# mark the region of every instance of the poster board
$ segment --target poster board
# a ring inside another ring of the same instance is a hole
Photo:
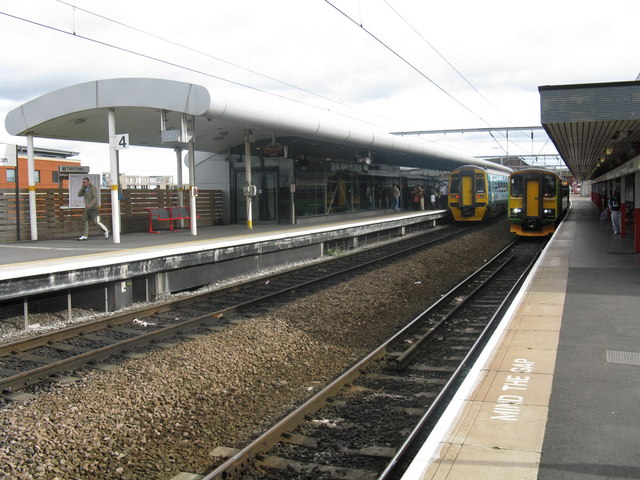
[[[68,181],[69,189],[69,208],[85,208],[84,197],[78,197],[78,193],[82,186],[82,180],[85,178],[89,178],[91,182],[96,188],[98,192],[98,207],[101,203],[100,186],[100,174],[69,174],[69,183]]]

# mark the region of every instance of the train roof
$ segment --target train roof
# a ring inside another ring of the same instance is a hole
[[[522,169],[512,172],[511,175],[523,174],[528,173],[539,173],[550,174],[555,176],[559,178],[562,178],[558,173],[552,170],[536,167],[530,167]]]
[[[479,169],[489,173],[493,173],[503,175],[508,175],[514,171],[510,168],[499,164],[495,164],[495,169],[493,166],[487,167],[482,166],[478,165],[463,165],[454,169],[451,173],[461,170],[466,169]]]

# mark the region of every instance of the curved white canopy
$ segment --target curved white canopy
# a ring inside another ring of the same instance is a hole
[[[162,143],[160,131],[162,110],[167,111],[167,122],[179,129],[181,114],[195,117],[195,148],[199,151],[218,153],[243,143],[243,134],[246,129],[252,130],[252,140],[268,140],[276,132],[278,137],[293,136],[308,140],[369,150],[379,162],[411,167],[451,170],[463,164],[471,164],[511,171],[509,168],[447,149],[419,138],[396,136],[368,123],[291,101],[248,90],[241,93],[229,92],[194,84],[169,80],[148,78],[123,78],[101,80],[75,85],[40,96],[9,112],[5,122],[8,133],[12,135],[32,135],[36,137],[107,143],[108,139],[107,110],[114,108],[118,133],[128,133],[130,144],[157,147],[173,147]]]

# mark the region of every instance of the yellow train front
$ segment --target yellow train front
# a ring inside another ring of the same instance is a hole
[[[508,172],[469,165],[460,167],[450,173],[449,178],[448,206],[455,221],[460,222],[477,222],[492,217],[505,211],[507,204],[507,194]]]
[[[543,236],[552,234],[568,208],[569,204],[569,188],[555,172],[543,169],[531,168],[512,173],[509,178],[509,195],[508,216],[511,227],[510,231],[522,236]]]

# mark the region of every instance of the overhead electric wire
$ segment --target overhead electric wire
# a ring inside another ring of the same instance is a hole
[[[369,30],[363,26],[362,20],[359,23],[335,5],[328,0],[324,1],[364,31],[423,77],[464,108],[491,128],[490,124],[429,77],[398,53]],[[409,27],[457,74],[488,104],[497,112],[513,124],[513,122],[479,91],[475,87],[461,72],[457,69],[416,29],[386,0],[383,0],[386,5]],[[496,138],[492,135],[492,137],[498,146],[506,153],[508,153],[506,149],[498,142]],[[496,129],[497,132],[509,143],[509,138]],[[517,147],[522,148],[516,142],[511,142]],[[362,14],[360,13],[360,18],[362,19]]]
[[[508,120],[511,124],[515,125],[513,121],[510,119],[501,111],[488,99],[444,56],[439,52],[437,48],[430,43],[419,31],[386,0],[383,0],[384,3],[425,43],[463,80],[489,105],[498,113]]]
[[[418,68],[399,53],[383,41],[372,32],[357,22],[349,15],[328,0],[323,0],[355,25],[360,28],[368,35],[407,65],[422,77],[428,81],[455,102],[489,127],[492,126],[479,115],[466,105],[459,100]]]
[[[370,31],[328,0],[323,0],[355,25],[362,29],[366,33],[390,52],[397,57],[403,62],[445,94],[466,110],[481,120],[489,126],[481,117],[438,84],[418,68],[406,59],[391,47]]]
[[[76,32],[76,26],[75,9],[107,21],[204,56],[250,73],[270,80],[338,105],[357,111],[358,109],[303,88],[212,55],[121,22],[61,0],[56,1],[73,9],[73,32],[25,18],[5,12],[0,12],[2,15],[43,28],[75,37],[80,39],[171,66],[245,88],[256,91],[297,103],[303,104],[318,109],[324,108],[246,84],[177,63],[93,38]],[[396,52],[363,26],[359,24],[329,1],[324,0],[331,6],[355,24],[359,26],[368,34],[461,106],[488,125],[490,125],[478,115]],[[457,73],[478,93],[482,96],[464,76],[459,72],[390,5],[387,1],[383,0],[408,25]],[[334,111],[335,113],[348,118],[353,118],[373,124],[375,123],[342,112]],[[505,149],[495,140],[502,150]],[[368,116],[372,114],[365,112]],[[381,119],[382,117],[374,115]]]
[[[335,103],[351,108],[347,105],[340,103],[316,93],[268,75],[256,71],[221,58],[215,56],[163,37],[105,16],[70,3],[63,0],[56,0],[57,2],[83,12],[101,19],[159,40],[212,59],[261,77],[320,98]],[[75,35],[75,27],[74,32]]]
[[[347,104],[338,101],[301,87],[269,75],[264,74],[238,64],[210,54],[181,43],[166,38],[95,12],[78,6],[63,0],[56,0],[56,1],[73,9],[75,14],[75,10],[77,10],[134,31],[197,54],[201,55],[255,75],[280,84],[337,105],[347,108],[356,112],[364,113],[369,116],[374,116],[387,122],[393,122],[374,113],[367,112]],[[267,93],[272,93],[262,89],[256,88],[256,90]],[[74,26],[75,24],[75,15],[74,16]],[[281,98],[290,98],[284,96]],[[304,102],[300,103],[308,104]]]
[[[130,49],[116,45],[83,35],[74,31],[70,32],[63,29],[59,28],[5,12],[0,11],[0,15],[2,15],[40,27],[103,46],[141,57],[150,60],[198,74],[224,82],[293,102],[311,107],[320,110],[325,110],[315,105],[279,94],[258,88],[247,84],[232,80],[197,69],[166,60]],[[336,114],[345,117],[372,124],[373,122],[338,111],[332,111]],[[339,104],[340,103],[326,98],[329,101]],[[354,110],[354,108],[347,105],[344,106]]]

